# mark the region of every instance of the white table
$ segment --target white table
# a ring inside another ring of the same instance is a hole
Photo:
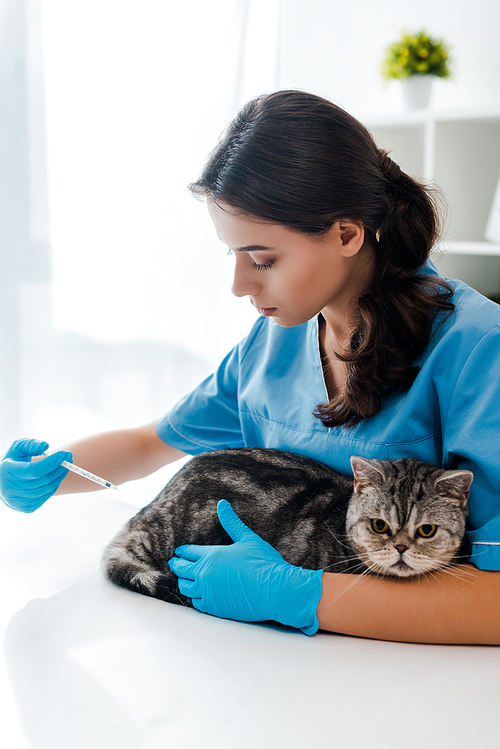
[[[101,549],[126,519],[154,496],[164,482],[162,474],[132,485],[130,502],[109,491],[53,499],[32,515],[21,515],[1,506],[2,627],[4,632],[4,655],[0,684],[2,746],[12,749],[212,749],[266,749],[271,748],[302,749],[323,746],[345,749],[386,749],[391,745],[412,749],[500,747],[500,729],[495,725],[500,693],[500,649],[492,647],[427,646],[381,642],[320,633],[312,637],[282,627],[221,620],[120,589],[105,581],[98,570]]]

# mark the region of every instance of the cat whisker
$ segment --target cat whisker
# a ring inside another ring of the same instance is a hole
[[[460,570],[465,575],[475,576],[474,572],[464,569],[464,563],[445,562],[442,564],[442,568],[453,568],[457,570],[457,571]]]
[[[470,554],[455,554],[454,553],[453,558],[451,563],[454,564],[467,564],[470,558]]]
[[[439,569],[441,570],[444,569],[448,570],[452,569],[456,572],[462,574],[466,576],[477,577],[476,573],[465,568],[465,563],[457,563],[457,557],[454,557],[453,561],[448,561],[442,560],[441,562],[438,558],[436,561],[441,565]],[[461,558],[467,559],[469,558],[466,554]]]
[[[444,567],[439,571],[455,578],[465,582],[473,583],[475,584],[478,580],[479,576],[467,570],[463,569],[459,567],[450,566]]]
[[[444,583],[443,582],[438,575],[436,575],[434,571],[430,571],[426,573],[419,574],[418,579],[420,580],[424,580],[428,583],[430,582],[429,578],[431,578],[436,581],[443,587],[444,587]]]
[[[328,525],[326,521],[324,521],[324,524],[333,537],[339,544],[343,546],[350,551],[352,551],[351,547],[348,545],[343,543],[338,536],[335,535],[335,534]],[[343,537],[347,539],[349,537],[345,534]]]
[[[359,564],[357,566],[349,570],[349,573],[354,571],[366,565],[362,562],[359,562],[359,556],[352,556],[354,557],[346,558],[342,559],[336,562],[334,562],[327,566],[323,567],[324,572],[334,566],[342,564],[346,562],[358,560]]]
[[[349,554],[346,554],[341,551],[343,550],[339,550],[337,557],[339,559],[341,554],[344,561],[361,560],[362,560],[362,554],[358,552],[360,551],[355,551],[351,548],[349,548]]]
[[[354,580],[345,588],[333,599],[332,603],[335,603],[342,596],[350,590],[354,585],[358,584],[360,580],[361,580],[363,575],[356,575]]]
[[[431,570],[419,576],[423,578],[430,576],[442,583],[439,573],[443,573],[463,581],[470,582],[474,582],[473,578],[478,578],[475,574],[458,566],[447,564],[449,565],[444,564],[439,569]]]
[[[359,584],[363,577],[369,574],[370,570],[368,569],[359,574],[355,574],[354,577],[355,579],[345,588],[333,599],[333,604],[343,595],[347,592],[355,585]]]

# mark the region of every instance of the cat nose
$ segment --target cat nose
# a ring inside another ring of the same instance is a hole
[[[410,547],[403,545],[395,545],[395,547],[400,554],[402,554]]]

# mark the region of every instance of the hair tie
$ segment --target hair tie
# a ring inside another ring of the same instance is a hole
[[[383,174],[387,179],[391,181],[395,181],[401,175],[402,171],[398,164],[392,160],[387,151],[381,149],[379,150],[380,164],[381,170]]]

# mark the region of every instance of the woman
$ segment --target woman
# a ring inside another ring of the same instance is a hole
[[[461,283],[442,280],[427,257],[438,236],[437,214],[429,191],[401,171],[360,123],[332,103],[307,93],[282,91],[252,100],[232,122],[191,192],[205,198],[218,234],[235,255],[234,295],[247,296],[262,315],[249,334],[224,360],[217,371],[154,425],[92,437],[69,447],[76,463],[117,483],[143,476],[184,455],[215,449],[248,446],[274,447],[307,455],[348,474],[351,454],[382,459],[414,457],[448,468],[467,468],[475,473],[469,503],[470,564],[415,581],[352,576],[302,570],[287,564],[274,550],[240,522],[226,503],[219,508],[219,518],[236,543],[223,547],[181,547],[169,565],[179,576],[179,587],[199,609],[220,616],[244,620],[274,619],[312,633],[321,629],[376,638],[430,642],[500,643],[500,542],[500,467],[498,398],[500,391],[500,308]],[[10,448],[1,466],[0,489],[7,505],[31,512],[56,491],[88,490],[87,483],[60,467],[66,451],[30,464],[31,456],[42,453],[45,444],[25,441]]]

